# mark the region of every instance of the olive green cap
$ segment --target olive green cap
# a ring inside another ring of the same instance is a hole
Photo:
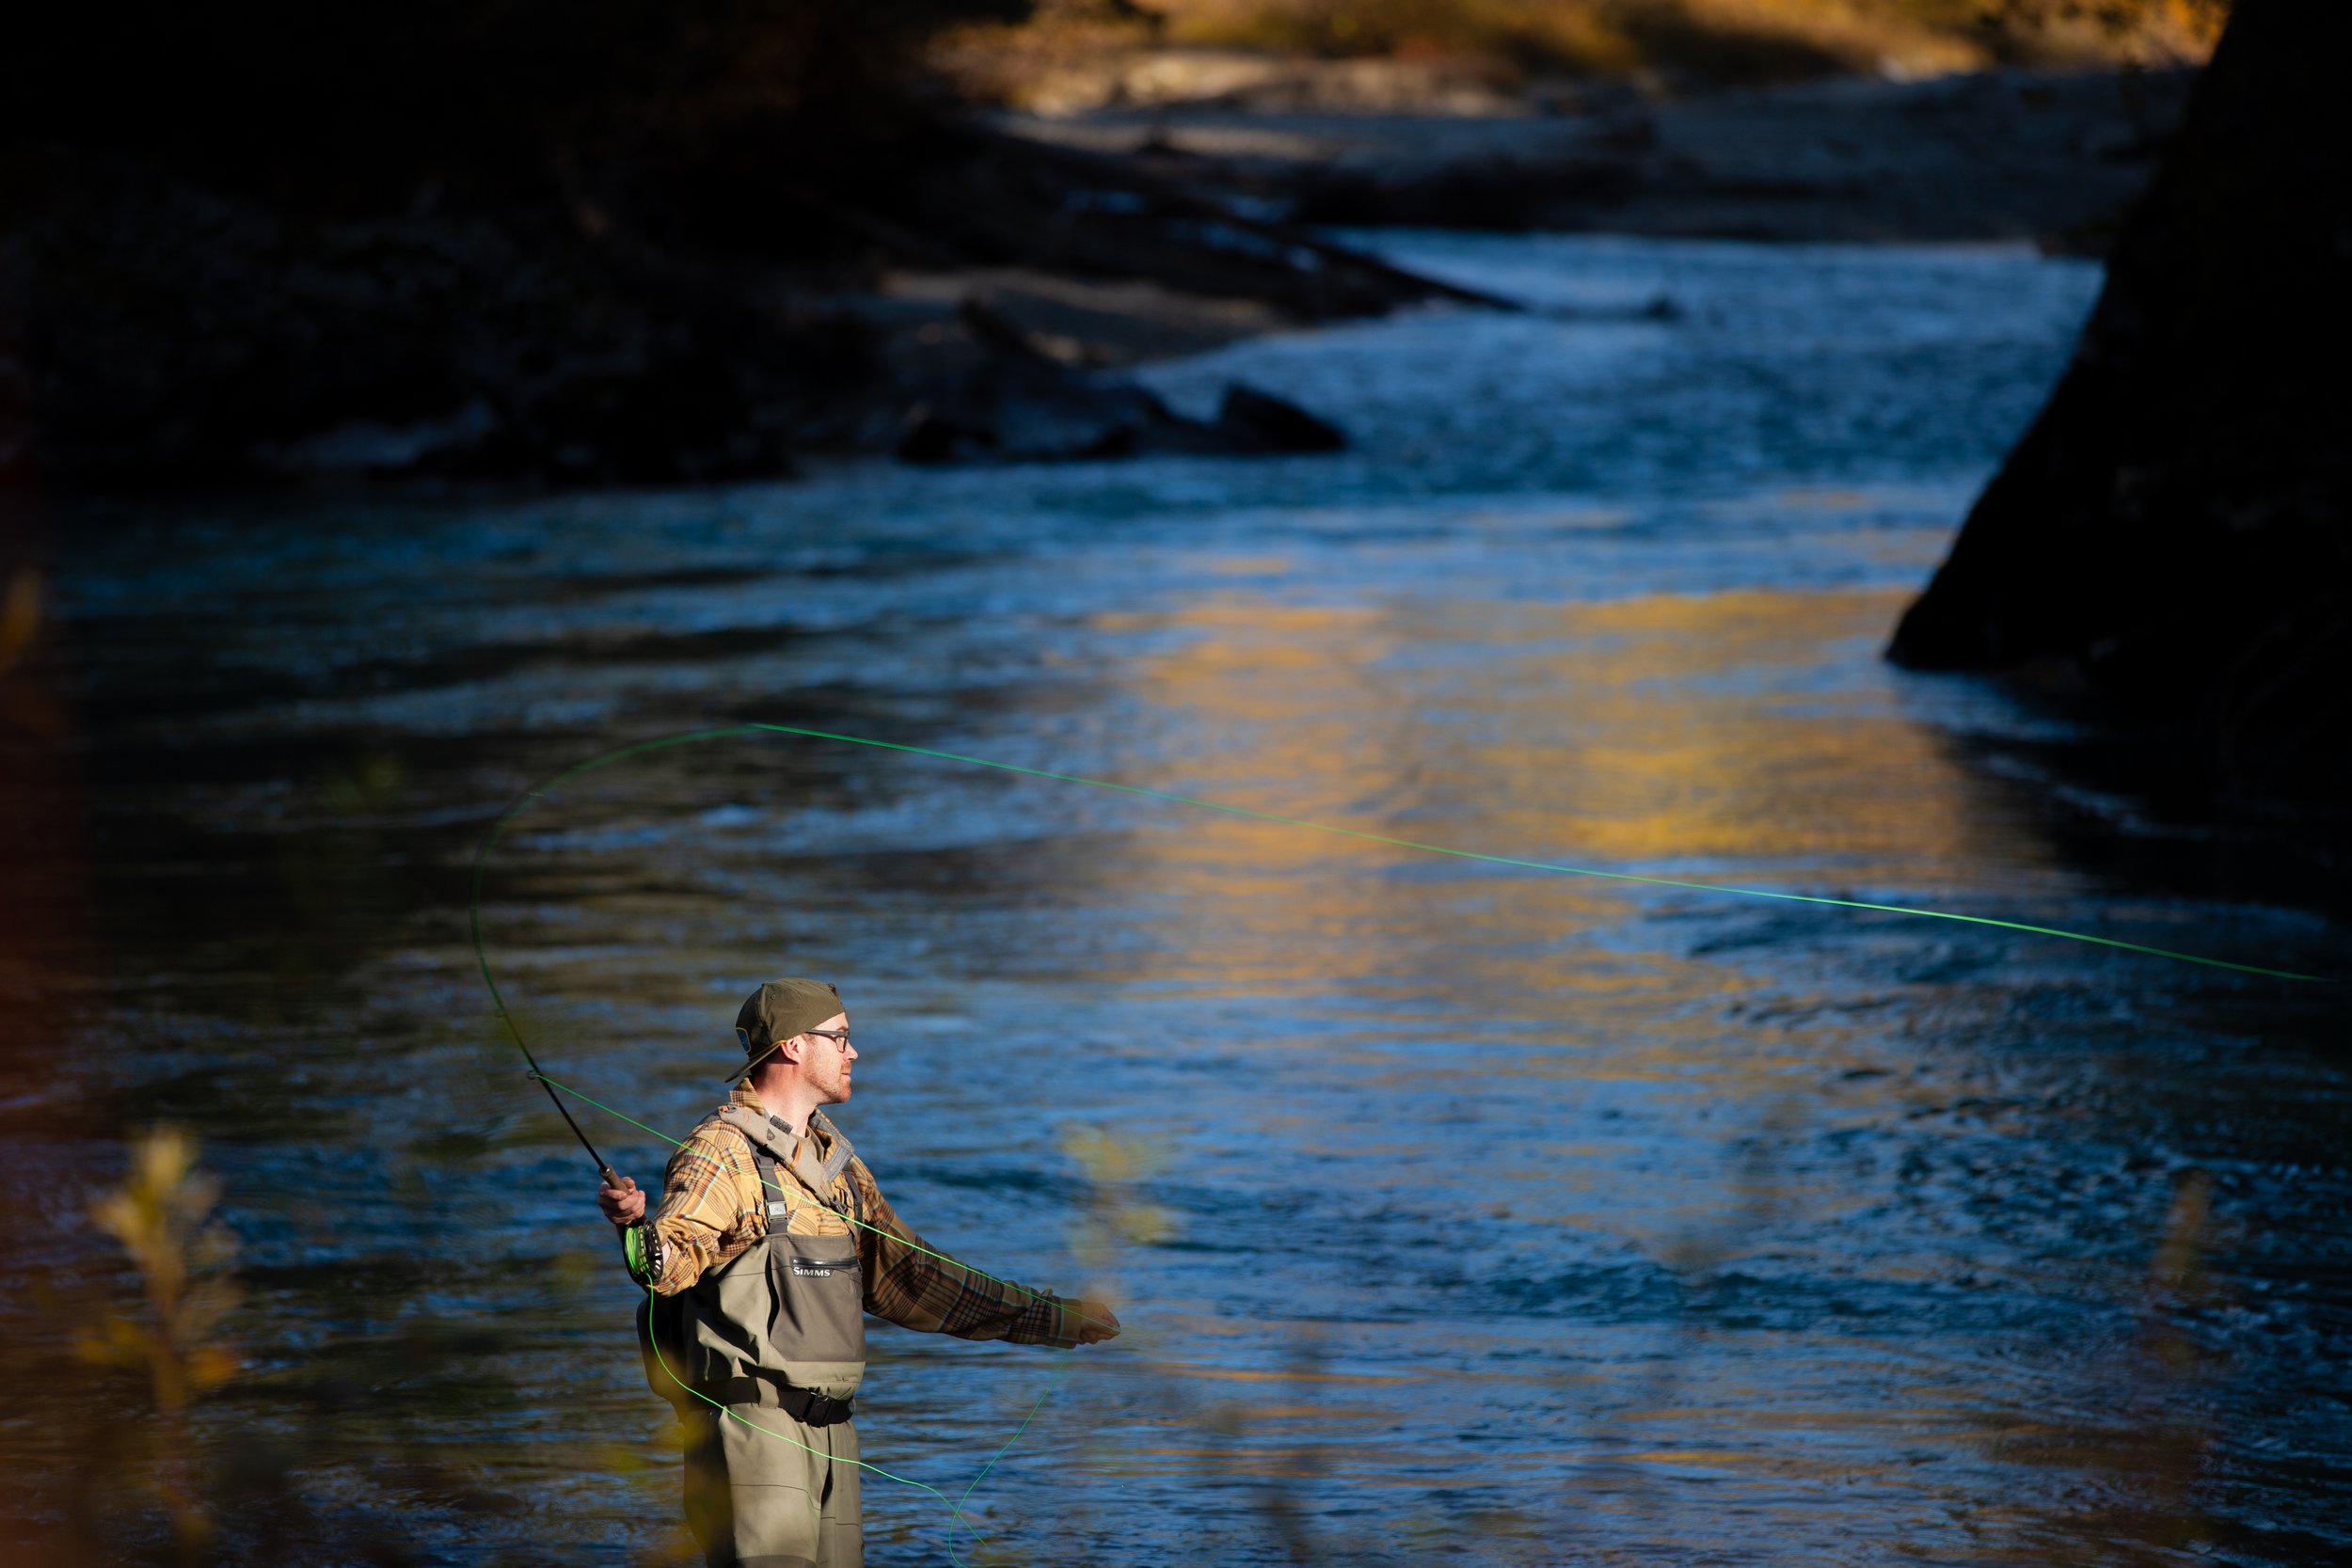
[[[780,1041],[817,1027],[845,1010],[835,987],[829,983],[804,978],[784,978],[764,983],[746,1000],[739,1011],[735,1029],[749,1059],[739,1070],[727,1076],[730,1082],[742,1076],[766,1058]]]

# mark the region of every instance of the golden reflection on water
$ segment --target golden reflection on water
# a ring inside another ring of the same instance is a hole
[[[1190,757],[1189,788],[1258,810],[1346,817],[1347,824],[1402,836],[1426,835],[1432,816],[1474,821],[1483,852],[1573,858],[1624,869],[1703,861],[1840,860],[1864,874],[1963,863],[1982,848],[1961,804],[1956,768],[1929,731],[1873,708],[1878,693],[1775,691],[1772,677],[1821,666],[1829,643],[1869,651],[1902,606],[1900,591],[1794,594],[1755,591],[1549,606],[1300,607],[1232,595],[1194,603],[1159,616],[1120,618],[1177,645],[1141,669],[1135,689],[1193,733],[1229,742]],[[1226,818],[1203,822],[1163,849],[1172,872],[1202,863],[1258,864],[1270,884],[1290,869],[1397,852]],[[1476,669],[1479,679],[1429,691],[1421,656],[1431,649]]]
[[[1184,739],[1131,769],[1137,781],[1263,811],[1487,853],[1793,891],[1922,902],[2057,869],[1934,730],[1907,717],[1875,652],[1906,596],[1901,590],[1662,594],[1585,604],[1428,600],[1337,607],[1293,603],[1240,583],[1152,613],[1101,618],[1099,631],[1152,651],[1124,667],[1151,733]],[[1264,1042],[1402,1082],[1420,1069],[1390,1053],[1383,1007],[1402,997],[1438,1020],[1518,1021],[1525,1049],[1488,1053],[1477,1071],[1529,1080],[1523,1108],[1532,1127],[1559,1119],[1489,1170],[1512,1189],[1514,1223],[1613,1235],[1686,1280],[1735,1266],[1755,1228],[1794,1210],[1828,1226],[1877,1200],[1834,1174],[1709,1163],[1742,1135],[1768,1148],[1821,1120],[1897,1117],[1919,1087],[1884,1071],[1824,1096],[1817,1085],[1854,1025],[1803,1015],[1804,985],[1690,952],[1691,930],[1644,914],[1709,899],[1429,857],[1342,836],[1193,812],[1127,840],[1120,872],[1154,892],[1175,928],[1144,977],[1213,994],[1360,996],[1360,1030],[1345,999],[1312,1040]],[[1477,1465],[1415,1466],[1366,1432],[1391,1422],[1381,1408],[1248,1400],[1240,1384],[1314,1386],[1317,1369],[1136,1368],[1143,1379],[1216,1402],[1219,1421],[1263,1438],[1237,1452],[1182,1439],[1125,1451],[1126,1466],[1223,1465],[1261,1478],[1343,1474],[1360,1487],[1476,1487],[1531,1468],[1571,1477],[1565,1506],[1588,1508],[1626,1476],[1701,1473],[1719,1485],[1906,1489],[1918,1478],[1890,1443],[1952,1452],[1984,1431],[1975,1392],[1927,1386],[1896,1356],[1884,1398],[1857,1408],[1803,1375],[1809,1354],[1842,1362],[1851,1348],[1798,1332],[1772,1358],[1778,1383],[1756,1388],[1707,1354],[1700,1329],[1665,1327],[1632,1382],[1595,1369],[1593,1397],[1613,1386],[1613,1410],[1563,1449],[1522,1444]],[[1347,1161],[1350,1184],[1386,1194],[1421,1182],[1449,1136],[1425,1124],[1334,1125],[1321,1106],[1266,1106],[1254,1125],[1292,1153]],[[1645,1131],[1627,1135],[1571,1109],[1572,1081],[1651,1088]],[[1797,1017],[1731,1022],[1725,1008],[1768,990]],[[1697,1165],[1645,1176],[1645,1140]],[[1793,918],[1843,923],[1854,915],[1819,910]],[[1638,1479],[1625,1506],[1647,1509]],[[1980,1525],[2012,1528],[1995,1507]]]
[[[1899,714],[1871,655],[1903,601],[1899,590],[1656,594],[1599,603],[1414,602],[1338,608],[1291,604],[1236,588],[1149,615],[1105,617],[1103,630],[1140,638],[1163,650],[1136,663],[1131,691],[1158,714],[1153,727],[1188,737],[1183,777],[1151,781],[1250,808],[1481,852],[1812,892],[1909,890],[1929,897],[2005,856],[2015,872],[2018,839],[1986,834],[1983,801],[1934,733]],[[1240,991],[1303,985],[1332,974],[1336,948],[1352,948],[1350,973],[1409,975],[1442,950],[1450,977],[1430,979],[1437,991],[1544,996],[1570,981],[1581,1003],[1653,1007],[1664,955],[1617,948],[1564,969],[1559,942],[1627,921],[1629,890],[1600,882],[1452,862],[1304,830],[1198,812],[1136,838],[1128,873],[1165,892],[1182,914],[1162,977]]]

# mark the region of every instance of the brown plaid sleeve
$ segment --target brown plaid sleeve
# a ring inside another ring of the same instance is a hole
[[[1075,1303],[981,1273],[931,1249],[897,1216],[861,1160],[852,1159],[847,1175],[857,1186],[866,1223],[858,1231],[867,1311],[906,1328],[977,1340],[998,1339],[1059,1347],[1076,1344],[1080,1319]]]
[[[657,1294],[670,1295],[691,1287],[707,1270],[720,1266],[741,1253],[766,1233],[766,1206],[746,1140],[723,1123],[706,1122],[680,1146],[666,1166],[662,1197],[650,1224],[662,1243],[660,1274],[648,1282]]]

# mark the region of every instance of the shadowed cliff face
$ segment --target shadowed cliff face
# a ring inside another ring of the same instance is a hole
[[[2339,73],[2352,41],[2352,12],[2340,7],[2246,0],[2232,22],[2166,165],[2117,243],[2106,288],[2058,389],[1976,505],[1949,559],[1900,623],[1888,655],[1916,668],[2014,669],[2041,662],[2194,734],[2185,757],[2203,766],[2223,802],[2318,802],[2333,814],[2352,785],[2352,455],[2346,293],[2352,282],[2352,103]]]
[[[235,0],[199,20],[143,3],[103,17],[45,13],[0,57],[0,479],[101,487],[389,477],[590,483],[688,482],[788,472],[798,452],[912,447],[916,457],[1069,458],[1144,451],[1311,451],[1337,438],[1328,429],[1248,394],[1219,421],[1183,420],[1135,387],[1104,388],[981,317],[876,301],[867,286],[892,265],[972,266],[1049,258],[1273,300],[1307,318],[1371,312],[1445,292],[1309,237],[1241,218],[1211,225],[1196,201],[1140,193],[1123,173],[960,132],[916,85],[911,47],[938,24],[1019,9],[999,0],[644,3],[359,6],[317,18],[268,0]]]
[[[1024,0],[366,0],[323,8],[276,0],[220,0],[199,8],[126,0],[107,7],[39,7],[14,25],[0,74],[0,135],[152,159],[183,177],[308,214],[348,217],[405,210],[427,180],[453,193],[603,195],[620,174],[670,185],[674,212],[691,210],[696,190],[676,179],[686,166],[723,164],[747,137],[763,138],[769,152],[828,150],[837,159],[905,129],[907,61],[937,26],[1022,15]]]
[[[84,489],[485,482],[573,486],[706,482],[785,474],[809,453],[891,452],[921,462],[1329,451],[1342,434],[1308,413],[1239,388],[1213,418],[1184,418],[1108,370],[1177,348],[1462,296],[1305,227],[1325,222],[1559,227],[1808,239],[2017,237],[2095,229],[2138,180],[2177,88],[2102,80],[1826,84],[1811,93],[1651,116],[1630,94],[1541,98],[1393,120],[1353,154],[1317,127],[976,124],[924,75],[934,34],[1026,13],[1028,0],[445,0],[302,8],[280,0],[227,0],[197,10],[127,0],[103,9],[47,8],[13,30],[0,57],[0,482]]]
[[[784,468],[828,387],[862,389],[872,380],[872,347],[852,321],[782,288],[778,269],[835,262],[855,242],[788,199],[777,169],[805,169],[819,148],[829,169],[853,180],[891,158],[916,120],[901,86],[908,51],[940,23],[1012,14],[999,0],[808,0],[357,3],[325,9],[256,0],[190,8],[130,0],[107,8],[42,7],[13,30],[0,65],[0,474],[119,484],[386,470],[612,481],[681,480]]]

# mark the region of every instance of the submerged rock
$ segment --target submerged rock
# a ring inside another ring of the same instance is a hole
[[[1278,453],[1323,452],[1343,450],[1347,440],[1337,427],[1279,398],[1237,382],[1227,385],[1216,420],[1211,429],[1238,451]]]
[[[1094,459],[1156,453],[1248,455],[1325,452],[1344,449],[1345,437],[1337,428],[1283,400],[1239,384],[1228,385],[1216,420],[1202,422],[1178,414],[1154,393],[1128,382],[1088,380],[1070,376],[1031,378],[1000,372],[965,383],[946,404],[917,404],[895,450],[900,459],[920,463]]]

